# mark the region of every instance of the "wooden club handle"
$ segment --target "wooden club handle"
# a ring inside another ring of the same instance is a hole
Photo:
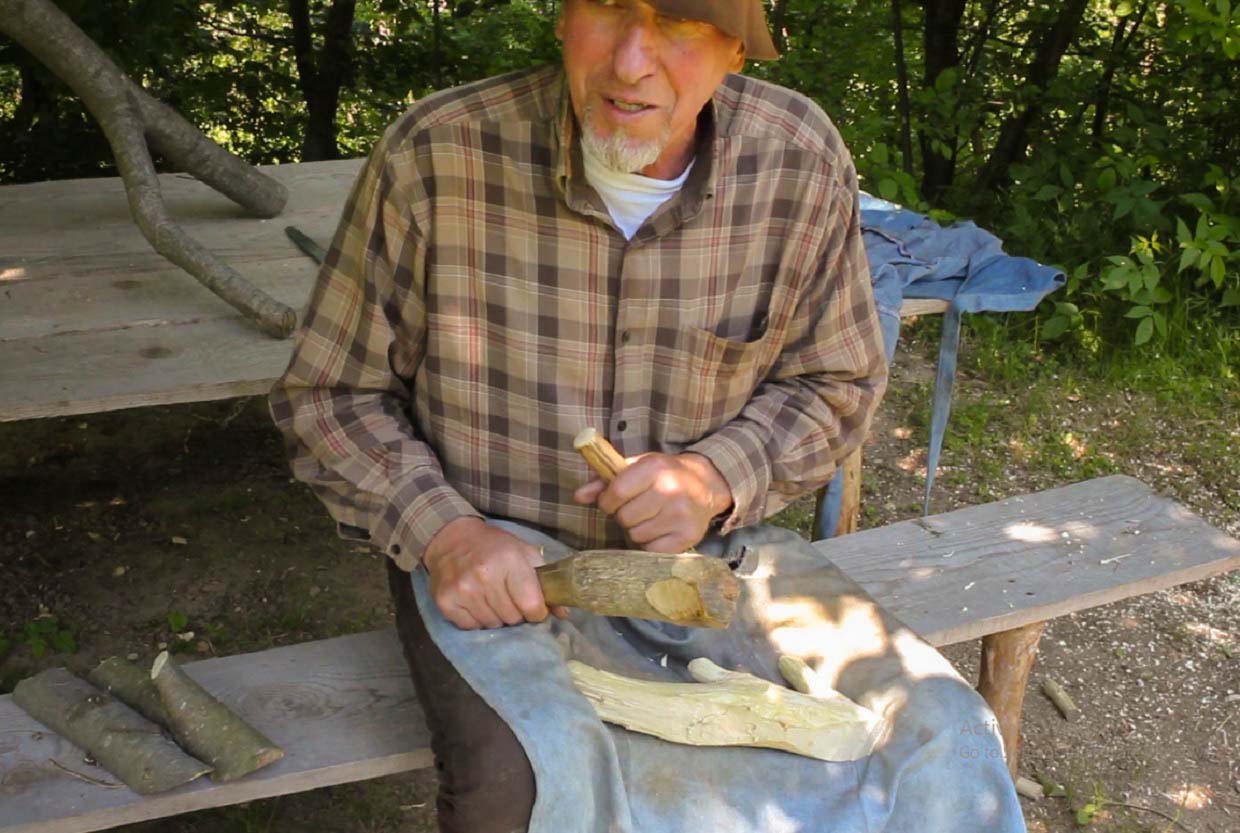
[[[612,444],[595,429],[591,427],[581,431],[574,439],[574,448],[582,455],[593,470],[606,482],[610,483],[620,471],[627,466],[626,460],[615,448]]]

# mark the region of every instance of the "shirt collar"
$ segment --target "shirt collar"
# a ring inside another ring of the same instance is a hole
[[[660,236],[697,216],[706,200],[713,198],[716,180],[716,166],[722,141],[717,129],[718,119],[716,100],[713,96],[699,114],[696,140],[695,163],[682,189],[653,215],[634,239],[636,243]],[[565,75],[560,73],[557,128],[553,137],[553,154],[556,189],[569,208],[582,214],[591,215],[610,221],[610,217],[600,197],[586,181],[578,128]]]

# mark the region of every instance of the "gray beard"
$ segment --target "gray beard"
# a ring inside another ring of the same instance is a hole
[[[593,104],[588,104],[584,112],[584,127],[582,131],[582,142],[589,152],[599,160],[606,168],[619,173],[638,173],[658,160],[670,140],[670,125],[658,138],[642,141],[630,140],[621,129],[614,130],[605,138],[600,138],[590,125],[593,113]]]

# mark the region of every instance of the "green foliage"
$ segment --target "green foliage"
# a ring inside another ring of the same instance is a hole
[[[184,631],[189,623],[188,617],[184,614],[178,611],[170,611],[167,615],[167,620],[170,631],[174,634],[178,634]]]
[[[1010,252],[1064,267],[1069,285],[1047,301],[1026,327],[1002,318],[1012,354],[1050,352],[1074,361],[1099,362],[1126,351],[1225,369],[1240,350],[1240,183],[1234,162],[1240,151],[1240,3],[1229,0],[1171,0],[1163,5],[1121,0],[1092,0],[1054,71],[1041,83],[1031,82],[1031,68],[1063,5],[968,3],[957,31],[929,33],[925,4],[902,2],[904,61],[908,69],[912,147],[904,150],[891,5],[788,0],[779,4],[787,44],[781,61],[749,65],[747,72],[804,92],[823,106],[847,140],[865,190],[946,221],[967,216],[1002,236]],[[60,0],[59,5],[132,76],[231,150],[258,164],[297,161],[309,117],[295,61],[287,0]],[[352,67],[340,92],[336,126],[341,154],[363,155],[392,118],[431,91],[558,58],[555,0],[358,0],[352,30]],[[64,86],[13,45],[0,39],[0,183],[111,174],[111,154],[91,119]],[[927,78],[927,43],[951,38],[959,64]],[[1003,132],[1027,116],[1025,137],[1013,159],[995,160]],[[320,45],[330,0],[310,0],[312,38]],[[947,164],[945,190],[924,191],[929,159]],[[977,185],[995,164],[1000,168],[992,190]]]
[[[41,616],[25,624],[18,639],[36,658],[41,658],[50,651],[59,654],[73,654],[77,649],[76,639],[71,629],[62,626],[56,616]]]

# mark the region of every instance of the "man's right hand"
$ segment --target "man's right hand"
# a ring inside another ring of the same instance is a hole
[[[525,622],[542,622],[549,613],[534,568],[544,562],[540,548],[473,516],[459,518],[445,525],[432,539],[423,556],[423,562],[429,573],[432,596],[445,618],[461,629],[490,629]]]

